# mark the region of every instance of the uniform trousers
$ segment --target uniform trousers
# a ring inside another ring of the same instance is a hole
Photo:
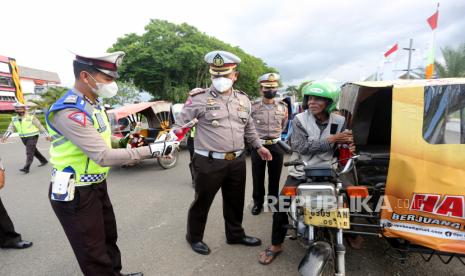
[[[21,241],[21,235],[15,232],[15,230],[12,222],[0,198],[0,247],[3,247],[10,246],[20,241]]]
[[[287,212],[273,212],[272,233],[272,245],[279,245],[283,243],[287,232],[287,227],[286,227],[289,223],[288,216]],[[299,179],[289,175],[287,178],[283,188],[287,186],[297,186],[300,184],[305,182],[305,179]],[[287,203],[290,204],[290,198],[286,198]],[[280,206],[276,206],[277,209]]]
[[[264,202],[265,192],[265,171],[268,166],[268,196],[278,197],[279,189],[279,184],[283,163],[283,158],[284,154],[277,144],[265,146],[268,150],[269,149],[272,155],[272,160],[268,161],[262,160],[255,148],[251,154],[252,169],[253,183],[253,200],[255,205],[262,206]]]
[[[246,163],[244,154],[233,160],[221,160],[194,154],[193,160],[195,189],[195,198],[190,207],[188,212],[187,233],[187,239],[191,242],[198,242],[203,240],[204,232],[210,207],[214,199],[217,192],[221,189],[223,200],[223,215],[225,223],[225,229],[226,239],[233,242],[241,239],[246,235],[242,226],[244,203],[246,176]]]
[[[106,180],[98,184],[76,188],[74,200],[67,202],[56,201],[50,200],[53,209],[62,226],[69,241],[82,271],[86,276],[109,275],[119,275],[122,268],[120,251],[117,245],[117,230],[116,221],[112,205],[107,190],[107,185]]]
[[[21,139],[23,143],[26,147],[26,163],[24,167],[25,169],[29,169],[33,161],[34,156],[35,157],[42,163],[46,163],[47,159],[39,152],[36,146],[38,141],[39,135],[34,135],[36,136],[26,137],[22,137]]]

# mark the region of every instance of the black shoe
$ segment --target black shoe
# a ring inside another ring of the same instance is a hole
[[[191,246],[192,250],[197,253],[199,254],[206,255],[210,254],[211,251],[210,250],[208,246],[208,245],[201,241],[199,242],[191,242],[186,236],[186,239]]]
[[[136,273],[132,273],[124,274],[120,274],[123,276],[143,276],[143,273],[142,272],[138,272]]]
[[[44,166],[48,164],[48,161],[46,161],[44,162],[39,164],[38,167],[40,167]]]
[[[263,208],[263,204],[254,204],[254,205],[251,210],[251,213],[254,215],[259,215],[261,212]]]
[[[8,244],[1,246],[2,248],[19,249],[25,249],[30,247],[34,244],[33,243],[28,241],[21,240],[19,241],[14,243]]]
[[[240,244],[248,246],[257,246],[261,245],[261,240],[255,237],[248,236],[244,236],[244,237],[238,240],[232,241],[228,240],[227,243],[230,244]]]
[[[29,169],[25,168],[21,168],[23,169],[20,169],[20,171],[26,174],[30,173],[29,172]]]

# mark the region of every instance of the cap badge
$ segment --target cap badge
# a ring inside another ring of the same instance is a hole
[[[222,67],[224,65],[224,61],[223,57],[219,54],[217,54],[213,59],[213,64],[218,67]]]
[[[274,74],[270,74],[268,78],[268,81],[272,82],[277,80],[276,79],[276,78]]]

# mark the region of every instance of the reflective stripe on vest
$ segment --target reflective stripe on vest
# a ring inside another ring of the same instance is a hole
[[[20,137],[29,137],[39,135],[39,130],[33,123],[33,118],[35,118],[31,115],[27,114],[22,118],[21,119],[17,116],[12,117],[12,121],[15,128],[17,132]]]

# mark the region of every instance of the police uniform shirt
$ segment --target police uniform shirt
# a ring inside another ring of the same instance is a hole
[[[52,119],[51,123],[61,134],[79,148],[92,160],[101,166],[105,167],[126,164],[132,164],[137,162],[137,161],[151,157],[151,152],[148,146],[130,149],[110,149],[102,137],[94,127],[91,120],[87,120],[79,123],[69,117],[73,112],[80,112],[78,109],[70,108],[58,111]],[[82,95],[81,93],[75,90],[75,94]],[[94,109],[99,107],[94,105]]]
[[[194,145],[195,149],[217,152],[232,152],[244,149],[244,136],[253,147],[257,148],[261,146],[253,121],[250,119],[251,109],[251,104],[247,95],[242,92],[237,90],[233,90],[230,96],[226,96],[216,91],[213,86],[207,89],[196,89],[192,90],[188,99],[176,120],[176,126],[182,126],[197,117],[198,122],[196,126],[196,135],[194,141]]]
[[[279,138],[281,134],[284,127],[286,126],[288,117],[286,103],[274,101],[275,102],[271,104],[266,104],[261,100],[257,100],[252,105],[252,116],[256,130],[260,138],[265,139],[270,139]]]

